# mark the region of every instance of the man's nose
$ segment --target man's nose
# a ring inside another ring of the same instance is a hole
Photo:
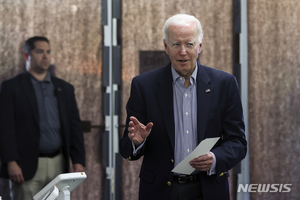
[[[180,55],[185,55],[186,53],[186,47],[183,45],[181,45],[180,49],[180,53],[179,51]]]
[[[49,56],[47,52],[44,52],[43,54],[43,58],[48,58],[48,56]]]

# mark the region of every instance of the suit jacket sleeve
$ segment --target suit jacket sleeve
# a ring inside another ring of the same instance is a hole
[[[11,161],[17,160],[19,159],[16,142],[15,127],[14,112],[15,114],[14,105],[14,100],[13,88],[8,84],[10,83],[6,81],[2,83],[0,90],[0,147],[1,159],[2,163],[7,163]]]
[[[131,160],[136,160],[143,156],[143,153],[146,147],[146,142],[143,146],[134,157],[133,152],[132,141],[129,139],[128,134],[128,126],[130,119],[128,119],[132,116],[136,117],[141,123],[145,124],[145,107],[143,97],[142,97],[140,89],[137,82],[135,78],[132,80],[130,96],[126,106],[127,113],[126,126],[123,137],[120,141],[120,152],[123,157],[128,159]]]
[[[79,163],[85,166],[85,153],[84,142],[82,124],[81,120],[79,116],[79,113],[75,97],[74,91],[74,87],[72,85],[70,95],[70,100],[72,107],[70,114],[71,129],[70,144],[70,154],[73,164]]]
[[[245,130],[243,118],[241,101],[238,86],[236,80],[232,75],[230,81],[229,81],[225,103],[223,111],[221,112],[222,116],[221,115],[222,123],[222,135],[221,144],[217,147],[212,150],[215,155],[217,160],[216,165],[216,169],[217,177],[222,176],[224,172],[225,172],[233,167],[245,157],[247,150],[247,143],[245,137],[244,130]]]

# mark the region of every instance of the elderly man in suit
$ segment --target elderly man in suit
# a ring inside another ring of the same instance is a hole
[[[51,61],[50,44],[47,38],[37,36],[28,39],[25,43],[25,48],[24,57],[26,60],[26,71],[9,80],[2,82],[0,90],[0,152],[2,164],[1,173],[1,177],[8,178],[13,182],[13,194],[15,200],[32,199],[34,195],[60,173],[69,172],[69,158],[71,158],[73,165],[70,171],[77,172],[84,171],[85,159],[85,153],[82,126],[74,94],[74,89],[72,85],[58,78],[51,76],[48,70]]]
[[[139,175],[140,179],[139,200],[164,200],[168,199],[185,200],[191,199],[212,200],[229,200],[228,171],[245,157],[247,148],[247,143],[245,139],[242,109],[238,86],[235,77],[229,74],[200,64],[197,60],[202,48],[203,31],[200,22],[193,15],[179,14],[173,16],[166,21],[164,28],[164,47],[171,61],[168,65],[145,73],[135,77],[132,81],[130,97],[126,106],[127,112],[126,129],[120,143],[120,151],[123,157],[129,160],[136,160],[143,156],[143,161]],[[191,153],[202,140],[214,137],[221,137],[212,150],[205,155],[197,157],[190,161],[190,164],[195,170],[190,176],[171,172],[176,165]]]

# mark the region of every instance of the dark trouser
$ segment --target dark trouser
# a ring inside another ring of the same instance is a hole
[[[198,180],[194,182],[191,182],[181,183],[174,181],[172,183],[171,190],[170,194],[171,200],[203,200],[202,193],[201,182],[202,181]]]

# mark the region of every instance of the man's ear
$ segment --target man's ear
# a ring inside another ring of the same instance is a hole
[[[199,45],[199,51],[198,55],[202,52],[203,40],[202,41]]]
[[[30,55],[28,54],[30,53],[25,52],[24,51],[23,56],[26,61],[28,61]]]
[[[165,51],[169,56],[168,52],[167,45],[167,44],[165,40],[163,40]]]

